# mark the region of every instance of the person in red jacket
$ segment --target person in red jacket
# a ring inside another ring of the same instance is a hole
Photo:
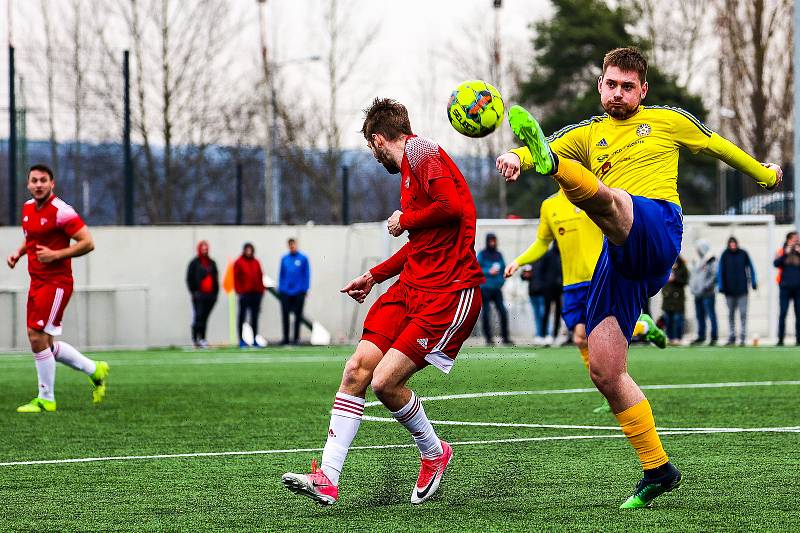
[[[246,314],[249,313],[251,326],[254,338],[257,333],[258,319],[264,290],[262,269],[260,263],[254,256],[254,248],[253,243],[244,243],[242,255],[234,262],[234,287],[239,299],[238,329],[240,341],[239,346],[244,347],[249,345],[242,339],[242,330],[245,320]]]

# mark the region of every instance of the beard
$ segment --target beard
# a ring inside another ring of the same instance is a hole
[[[377,149],[375,156],[377,160],[381,163],[390,174],[396,174],[400,173],[401,169],[394,161],[389,154],[387,150],[383,149]]]
[[[621,103],[617,105],[611,105],[613,102],[607,102],[602,105],[606,113],[613,118],[619,120],[624,120],[629,118],[635,114],[638,109],[639,105],[631,106]]]

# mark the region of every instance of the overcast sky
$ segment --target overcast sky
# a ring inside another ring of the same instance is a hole
[[[348,14],[344,37],[348,44],[357,42],[375,26],[379,28],[374,40],[367,46],[339,106],[344,125],[343,143],[347,146],[361,146],[362,140],[355,132],[360,128],[361,111],[375,95],[395,97],[409,107],[414,130],[420,134],[436,138],[445,146],[453,145],[454,149],[468,149],[467,141],[452,130],[446,120],[445,105],[450,92],[458,82],[481,75],[469,68],[457,66],[451,59],[455,49],[465,65],[485,63],[487,51],[484,43],[468,37],[469,33],[490,35],[494,26],[492,0],[415,0],[395,1],[340,0],[340,5]],[[324,52],[323,12],[327,2],[323,0],[268,0],[271,55],[276,62],[285,62]],[[32,0],[3,0],[0,32],[6,38],[8,26],[8,1],[13,3],[14,42],[17,49],[18,71],[25,72],[28,105],[44,107],[43,95],[35,86],[43,86],[42,74],[22,62],[40,47],[40,22],[35,15],[40,5]],[[530,54],[530,22],[550,16],[550,4],[545,0],[504,0],[500,14],[503,61],[526,65]],[[324,95],[325,79],[321,64],[283,65],[281,72],[287,86],[301,98],[305,95]],[[230,5],[244,20],[238,39],[230,43],[249,61],[258,49],[259,38],[256,0],[230,0]],[[1,79],[0,94],[0,137],[8,137],[8,100],[7,53],[5,48],[0,56]],[[45,115],[33,113],[28,117],[28,134],[31,139],[46,138]],[[119,36],[120,51],[126,46],[125,36]],[[501,83],[498,88],[503,94],[506,90]],[[68,137],[66,127],[60,138]],[[232,69],[248,67],[243,63]],[[51,4],[61,0],[45,0]]]

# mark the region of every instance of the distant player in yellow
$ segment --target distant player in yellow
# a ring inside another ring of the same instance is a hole
[[[569,201],[561,190],[541,203],[537,240],[533,244],[506,267],[505,277],[510,277],[523,265],[534,263],[544,256],[553,240],[557,241],[561,256],[563,287],[562,317],[568,328],[573,331],[573,340],[580,352],[585,366],[589,370],[589,355],[587,334],[585,330],[589,289],[594,269],[603,247],[603,234],[582,209],[578,208]],[[663,331],[659,329],[649,315],[642,314],[637,322],[633,332],[633,336],[644,335],[645,340],[652,342],[662,349],[666,347],[666,337]],[[610,408],[607,401],[594,412],[608,412]]]
[[[782,181],[782,170],[776,164],[760,163],[730,142],[707,128],[689,113],[675,108],[641,105],[648,91],[646,60],[636,48],[618,48],[606,54],[597,87],[605,114],[565,128],[546,138],[535,119],[521,107],[513,106],[508,115],[512,130],[527,146],[499,156],[496,168],[509,182],[517,179],[521,169],[535,168],[540,174],[553,176],[570,202],[584,210],[606,236],[590,286],[586,329],[589,337],[590,374],[595,384],[607,399],[627,438],[638,454],[644,473],[632,496],[622,504],[623,509],[648,506],[654,498],[679,486],[682,474],[669,461],[658,436],[649,402],[627,371],[627,352],[634,326],[645,301],[663,286],[680,249],[683,227],[677,188],[679,148],[710,154],[755,179],[764,188],[773,189]]]

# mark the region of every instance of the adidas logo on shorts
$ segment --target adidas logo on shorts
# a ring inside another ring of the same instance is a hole
[[[417,343],[424,349],[427,349],[428,343],[428,339],[426,338],[419,338],[421,339],[417,339]]]

